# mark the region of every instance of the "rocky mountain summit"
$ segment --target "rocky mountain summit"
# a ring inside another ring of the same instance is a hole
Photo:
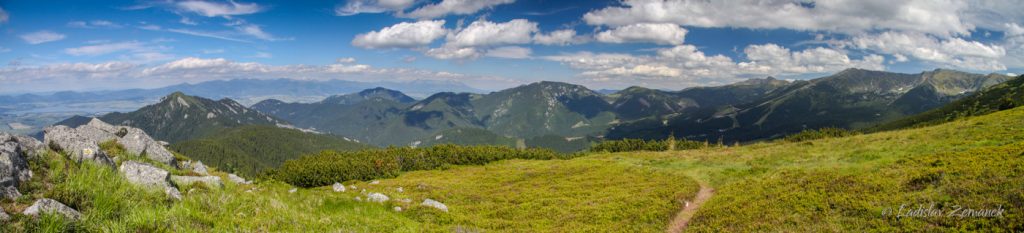
[[[177,168],[177,163],[173,155],[159,142],[153,139],[140,129],[131,127],[110,125],[98,119],[94,118],[86,124],[73,128],[60,125],[49,127],[44,130],[44,142],[54,150],[64,152],[78,161],[92,160],[113,166],[113,161],[104,152],[99,149],[99,144],[110,141],[114,141],[124,146],[127,152],[145,157]]]
[[[22,183],[27,182],[34,176],[28,166],[28,157],[45,150],[41,142],[30,137],[17,136],[4,133],[0,133],[0,199],[15,199],[21,196],[21,194],[16,187]]]
[[[0,199],[16,200],[22,197],[19,188],[32,181],[34,175],[28,161],[45,158],[49,153],[56,152],[63,153],[64,158],[79,164],[88,163],[100,164],[99,169],[116,169],[116,174],[123,176],[127,183],[144,188],[161,189],[169,200],[180,200],[183,196],[179,188],[201,185],[211,188],[222,188],[221,176],[209,175],[208,168],[199,161],[179,161],[165,146],[165,142],[157,141],[140,129],[132,127],[111,125],[93,117],[87,123],[74,128],[62,125],[51,126],[45,129],[42,142],[30,137],[0,133]],[[30,206],[21,211],[22,216],[38,216],[45,213],[58,215],[70,220],[79,220],[83,215],[71,205],[67,205],[55,199],[32,196],[38,199]],[[252,184],[243,178],[230,174],[231,180],[238,184]],[[0,222],[7,221],[12,217],[0,209]]]

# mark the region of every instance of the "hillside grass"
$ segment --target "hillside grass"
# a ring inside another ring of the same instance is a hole
[[[669,152],[621,153],[596,155],[595,158],[618,158],[624,162],[686,173],[715,188],[717,193],[694,215],[688,230],[699,232],[740,232],[751,231],[792,232],[877,231],[1018,231],[1024,228],[1024,157],[1024,107],[918,129],[796,142],[779,141],[736,147]],[[957,206],[976,209],[1001,208],[1005,210],[1003,218],[915,217],[898,217],[882,214],[887,209],[898,210],[901,205],[915,207],[932,205],[945,212],[951,211]]]
[[[225,188],[210,188],[202,186],[181,187],[184,200],[172,201],[161,191],[129,184],[115,169],[89,162],[76,163],[59,154],[51,152],[32,161],[31,166],[36,175],[33,181],[20,189],[27,195],[15,202],[0,200],[0,206],[13,215],[13,220],[0,226],[0,232],[337,232],[446,232],[464,230],[489,230],[532,232],[556,232],[580,229],[627,229],[643,232],[657,232],[681,205],[680,199],[693,196],[697,189],[696,182],[677,173],[655,171],[644,167],[621,164],[615,161],[586,159],[554,160],[505,160],[482,166],[450,166],[443,170],[408,172],[396,179],[386,179],[375,185],[366,182],[350,181],[345,184],[359,186],[361,191],[334,192],[328,187],[304,189],[273,180],[261,181],[254,185],[235,184],[228,181],[227,174],[211,168],[211,174],[222,177]],[[39,198],[55,199],[84,213],[81,220],[73,221],[50,215],[34,218],[18,214]],[[386,193],[393,201],[381,204],[355,200],[367,198],[362,191]],[[116,154],[120,161],[145,160],[137,156],[123,154],[115,144],[105,143],[104,149]],[[419,205],[427,197],[446,203],[451,212],[444,212]],[[185,171],[171,169],[174,174],[189,174]],[[405,187],[404,192],[398,192],[395,187]],[[394,211],[395,206],[402,207],[404,211]],[[407,197],[411,202],[398,201]]]
[[[469,232],[484,231],[513,232],[662,232],[664,227],[682,206],[682,200],[692,199],[699,188],[698,182],[680,173],[657,171],[644,166],[622,164],[612,159],[579,158],[570,160],[539,161],[535,160],[510,160],[497,162],[483,166],[463,166],[443,171],[420,171],[407,173],[395,179],[382,180],[375,186],[362,181],[354,185],[372,192],[382,192],[394,198],[409,198],[415,201],[403,207],[411,207],[414,212],[427,207],[417,207],[427,197],[447,204],[451,212],[446,215],[414,215],[413,218],[424,223],[425,228],[432,232]],[[401,186],[405,192],[396,191]]]
[[[686,230],[698,232],[721,232],[972,231],[1015,232],[1024,228],[1024,107],[922,128],[791,142],[782,140],[732,147],[712,147],[678,151],[650,152],[596,153],[568,160],[505,160],[478,165],[446,166],[432,170],[404,172],[376,184],[364,181],[344,182],[357,188],[336,194],[327,187],[302,189],[290,194],[291,185],[275,181],[263,181],[255,185],[227,184],[225,188],[185,190],[185,200],[168,202],[162,193],[131,186],[107,168],[88,163],[76,164],[52,153],[45,160],[31,162],[38,177],[21,190],[28,195],[14,202],[0,200],[0,205],[10,213],[19,212],[40,196],[58,199],[83,211],[85,219],[74,224],[52,216],[36,219],[14,214],[14,223],[0,226],[0,231],[16,231],[159,232],[467,232],[479,231],[518,232],[662,232],[684,200],[692,199],[701,183],[716,189],[714,196],[697,211]],[[885,212],[902,206],[933,205],[946,212],[957,206],[976,209],[1005,208],[1002,218],[952,217],[897,217]],[[373,191],[389,195],[392,201],[383,204],[355,201]],[[447,213],[418,205],[427,198],[443,201],[450,209]]]

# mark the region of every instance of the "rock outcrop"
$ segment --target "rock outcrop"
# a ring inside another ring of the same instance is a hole
[[[80,218],[81,214],[77,211],[55,200],[43,198],[38,200],[31,206],[25,209],[23,212],[24,215],[33,216],[38,216],[44,213],[49,213],[58,214],[70,219],[77,220]]]
[[[448,207],[444,204],[435,200],[431,199],[425,199],[421,204],[421,205],[438,209],[444,212],[448,212]]]
[[[4,222],[9,220],[10,218],[10,216],[4,211],[2,207],[0,207],[0,222]]]
[[[192,164],[192,171],[198,174],[204,175],[208,175],[208,171],[206,166],[200,161],[196,161],[196,162]]]
[[[87,161],[93,161],[101,164],[113,166],[114,162],[99,148],[97,141],[91,140],[79,134],[75,129],[61,125],[44,128],[44,143],[54,150],[64,152],[72,159],[78,162]]]
[[[120,171],[130,183],[146,186],[150,186],[162,188],[171,187],[169,176],[169,172],[165,170],[148,164],[132,161],[125,161],[119,168]]]
[[[0,141],[0,198],[15,199],[21,196],[17,188],[21,183],[28,182],[32,177],[32,173],[28,166],[27,158],[25,150],[30,149],[29,146],[24,146],[15,139],[7,135],[0,135],[0,139],[6,136],[9,137],[4,141]]]
[[[367,195],[367,200],[369,201],[381,203],[386,202],[391,199],[389,197],[383,194],[379,193],[371,193]]]
[[[346,187],[343,185],[339,183],[334,183],[332,186],[333,191],[336,192],[344,192],[346,191]]]
[[[44,129],[45,142],[56,150],[64,151],[77,160],[95,160],[105,163],[104,159],[109,161],[109,157],[99,150],[98,144],[106,141],[115,140],[124,147],[126,151],[133,154],[142,155],[151,159],[177,168],[177,163],[172,153],[157,141],[153,139],[140,129],[124,126],[116,126],[108,124],[98,119],[94,118],[86,124],[73,129],[65,126],[54,126]]]
[[[28,136],[20,135],[14,135],[0,132],[0,143],[11,142],[17,143],[22,152],[26,155],[26,158],[30,158],[41,153],[45,152],[46,148],[44,144],[36,139]]]
[[[171,198],[179,201],[182,197],[178,189],[170,183],[170,173],[167,171],[149,164],[142,163],[134,161],[125,161],[119,168],[120,171],[130,183],[149,187],[160,188]]]
[[[220,177],[216,176],[171,176],[171,181],[175,184],[180,186],[187,185],[202,184],[212,188],[219,188],[223,187],[223,183]]]
[[[229,174],[228,177],[229,180],[237,184],[252,184],[252,181],[245,180],[245,179],[241,177],[234,174]]]

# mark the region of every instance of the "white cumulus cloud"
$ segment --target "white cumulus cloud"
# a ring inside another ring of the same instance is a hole
[[[427,19],[440,17],[451,14],[458,15],[466,15],[475,13],[481,10],[494,7],[498,5],[512,3],[516,0],[444,0],[439,3],[430,4],[401,15],[405,17]]]
[[[816,1],[812,2],[789,0],[749,0],[727,1],[683,0],[624,0],[621,6],[613,6],[589,12],[582,17],[588,24],[619,26],[640,23],[672,23],[688,26],[720,28],[785,29],[819,31],[832,31],[846,33],[858,33],[876,30],[899,30],[914,31],[944,36],[968,34],[976,26],[962,17],[969,6],[966,2],[954,0],[922,0],[900,1],[876,0],[850,0]]]
[[[598,42],[614,43],[648,42],[665,45],[678,45],[683,43],[687,32],[687,30],[678,25],[669,23],[641,23],[618,27],[598,33],[595,37]]]
[[[461,47],[480,46],[487,46],[507,44],[524,44],[532,42],[532,34],[538,31],[538,24],[524,19],[516,19],[502,23],[497,23],[484,20],[479,20],[472,23],[467,27],[448,37],[447,43],[453,46]]]
[[[940,65],[973,70],[1003,70],[1007,68],[999,60],[1007,54],[1006,49],[999,45],[986,44],[975,41],[970,41],[959,38],[940,39],[920,33],[886,32],[874,35],[864,35],[853,38],[849,43],[851,47],[879,52],[894,55],[899,60],[906,60],[905,56]]]
[[[582,40],[576,35],[576,31],[571,29],[564,29],[551,32],[547,34],[543,34],[539,33],[534,35],[534,39],[535,43],[539,44],[548,45],[566,45],[576,43]]]
[[[795,51],[773,44],[751,45],[744,49],[746,61],[736,61],[723,55],[707,55],[692,45],[684,44],[667,48],[658,49],[653,55],[637,55],[621,53],[601,53],[581,52],[542,57],[548,60],[560,62],[580,71],[580,76],[585,83],[598,87],[622,87],[634,85],[645,85],[676,89],[700,85],[721,85],[755,77],[796,75],[810,73],[828,73],[852,67],[878,70],[883,68],[884,57],[876,55],[868,55],[858,59],[851,58],[844,51],[821,47]]]
[[[380,48],[415,47],[428,45],[437,39],[442,37],[448,32],[444,27],[445,20],[432,20],[434,21],[404,22],[387,27],[380,30],[357,35],[352,42],[352,45],[365,48]]]

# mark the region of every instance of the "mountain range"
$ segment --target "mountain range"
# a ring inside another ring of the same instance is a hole
[[[52,93],[34,94],[0,95],[0,113],[24,109],[38,108],[40,105],[51,106],[55,104],[66,104],[120,101],[152,101],[173,92],[182,92],[197,96],[213,99],[230,98],[247,105],[269,98],[287,98],[292,101],[307,101],[341,93],[350,93],[369,88],[384,87],[402,91],[411,95],[423,97],[442,91],[449,91],[479,93],[483,91],[458,82],[450,81],[418,80],[406,82],[361,82],[342,80],[325,80],[321,81],[286,79],[234,79],[232,80],[217,80],[191,84],[187,83],[152,89],[135,89],[79,92],[73,91],[65,91]]]
[[[939,70],[910,74],[854,69],[848,69],[833,75],[804,81],[786,81],[773,78],[754,79],[723,86],[690,88],[678,91],[669,91],[632,87],[606,95],[579,85],[555,82],[539,82],[485,94],[440,92],[418,100],[400,91],[379,87],[348,94],[334,95],[312,103],[290,102],[270,98],[248,107],[227,98],[215,101],[178,92],[162,98],[161,102],[127,113],[111,113],[100,117],[103,121],[142,128],[158,139],[174,143],[203,137],[228,129],[245,125],[278,126],[334,135],[356,142],[379,146],[416,146],[443,143],[466,144],[493,144],[520,147],[552,147],[566,150],[586,148],[589,143],[604,138],[631,138],[660,139],[672,135],[693,140],[737,142],[776,138],[808,129],[827,127],[861,129],[936,108],[974,92],[1006,81],[1011,77],[995,74],[985,75],[949,70]]]
[[[607,134],[607,138],[663,138],[673,135],[694,140],[721,140],[731,142],[776,138],[808,129],[831,127],[851,129],[862,129],[878,124],[923,112],[943,105],[976,91],[1007,81],[1012,77],[996,74],[982,75],[942,69],[914,74],[906,74],[856,69],[848,69],[836,74],[816,79],[786,83],[763,80],[754,86],[759,88],[749,94],[746,100],[733,99],[728,101],[705,105],[662,118],[647,118],[612,127]],[[721,87],[735,90],[737,84]],[[721,100],[729,98],[714,98],[715,94],[703,96]]]
[[[437,141],[453,132],[469,132],[482,138],[493,138],[493,143],[501,144],[541,137],[557,136],[569,141],[584,138],[634,138],[659,139],[673,135],[693,140],[737,142],[774,138],[808,129],[827,127],[859,129],[933,109],[973,92],[1006,81],[1011,77],[996,74],[984,75],[942,69],[914,74],[907,74],[857,69],[848,69],[833,75],[805,81],[786,81],[773,78],[753,79],[719,87],[698,87],[675,91],[669,91],[632,87],[607,95],[577,85],[554,82],[539,82],[486,94],[454,93],[439,93],[416,102],[398,91],[376,88],[353,94],[333,96],[317,103],[288,103],[278,100],[267,100],[256,104],[252,108],[294,123],[297,127],[311,128],[356,139],[374,145],[417,145]],[[495,135],[481,136],[482,129]]]

